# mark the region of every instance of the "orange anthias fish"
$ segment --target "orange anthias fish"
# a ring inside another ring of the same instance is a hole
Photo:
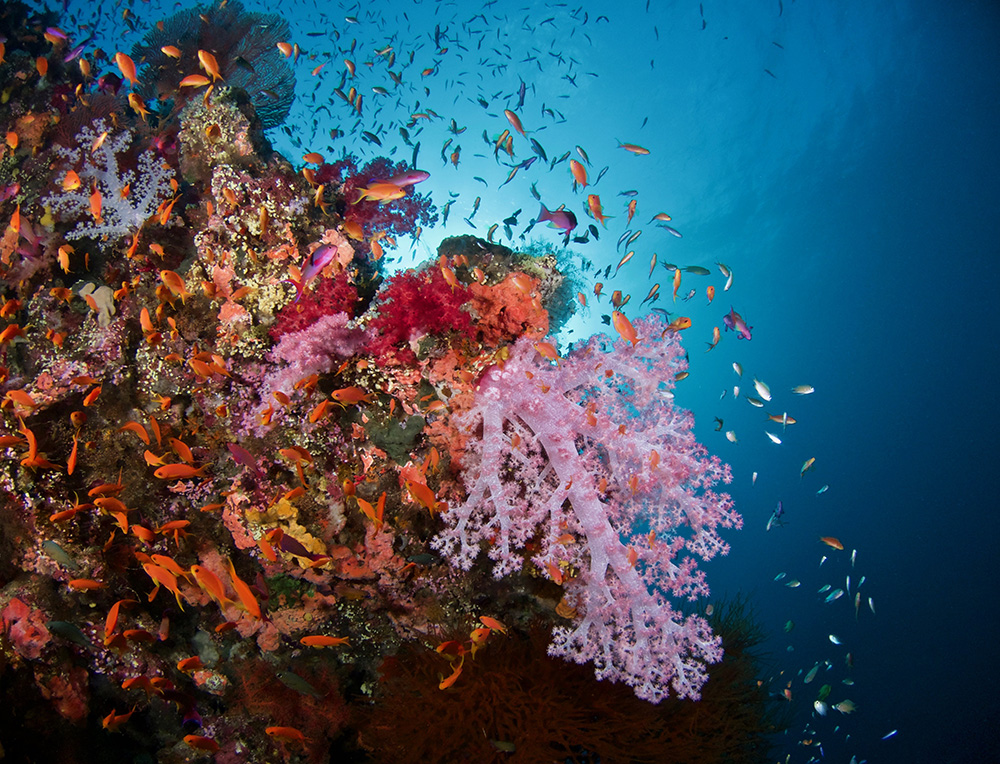
[[[200,66],[207,74],[211,75],[213,80],[224,79],[221,75],[217,61],[212,53],[204,50],[199,50],[198,55]]]
[[[616,309],[612,314],[612,323],[615,329],[619,333],[621,337],[635,346],[639,340],[635,329],[631,323],[625,315]]]
[[[211,80],[206,76],[199,74],[193,74],[185,77],[179,82],[179,87],[203,87],[211,84]]]
[[[631,153],[638,155],[647,155],[650,153],[648,149],[634,144],[626,143],[618,143],[619,147],[623,148]]]
[[[196,582],[209,596],[215,600],[223,607],[231,602],[226,595],[225,587],[221,580],[212,572],[203,566],[199,565],[193,565],[190,570]]]
[[[510,124],[517,132],[526,137],[526,133],[518,116],[512,110],[506,109],[504,113]]]
[[[844,547],[841,541],[835,537],[828,537],[822,536],[819,540],[828,546],[834,549],[843,551]]]
[[[124,77],[129,81],[130,85],[134,87],[138,83],[135,64],[131,58],[126,54],[121,52],[117,52],[114,58],[116,64]]]
[[[370,403],[372,400],[372,396],[359,387],[353,386],[334,390],[330,395],[331,399],[342,406],[344,406],[361,403]]]
[[[190,734],[182,738],[186,744],[193,749],[214,753],[218,751],[220,747],[214,739],[204,736]]]
[[[574,159],[570,159],[570,169],[576,183],[585,188],[588,184],[587,174],[586,169],[582,163]]]
[[[369,187],[357,189],[359,193],[358,198],[353,202],[356,204],[364,200],[378,201],[382,203],[401,198],[406,195],[406,190],[395,184],[388,182],[372,183]]]
[[[298,743],[305,743],[305,737],[301,731],[293,727],[283,726],[273,726],[265,728],[265,732],[270,736]]]
[[[182,299],[182,303],[186,302],[186,298],[192,295],[186,290],[186,286],[184,280],[180,275],[173,271],[167,270],[160,270],[160,277],[165,286],[174,294]]]
[[[335,637],[324,635],[310,635],[300,638],[300,643],[306,646],[311,647],[321,648],[344,645],[349,645],[349,637]]]
[[[191,465],[176,463],[165,465],[159,468],[154,472],[154,476],[160,479],[169,480],[182,480],[194,477],[202,477],[206,476],[207,464],[197,468]]]
[[[248,613],[258,620],[263,618],[262,612],[259,604],[251,589],[243,580],[239,578],[235,570],[235,567],[231,560],[227,560],[230,579],[241,603]]]
[[[689,328],[692,324],[690,317],[679,317],[670,323],[665,331],[670,331],[677,332]]]
[[[592,215],[602,226],[606,227],[606,222],[610,217],[603,214],[603,209],[599,195],[595,194],[590,194],[588,197],[588,206]]]
[[[717,326],[713,328],[713,339],[711,343],[706,343],[709,347],[707,352],[713,349],[719,342],[721,338],[721,334],[719,329]]]
[[[432,515],[437,511],[441,511],[442,508],[433,491],[425,484],[415,480],[405,480],[405,487],[413,501],[428,509]]]

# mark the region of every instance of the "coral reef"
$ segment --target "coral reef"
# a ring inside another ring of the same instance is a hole
[[[464,754],[427,753],[425,760],[565,758],[640,761],[674,723],[666,710],[698,696],[707,719],[714,685],[745,685],[745,671],[726,679],[726,631],[714,634],[699,608],[709,589],[696,561],[728,550],[717,531],[740,524],[727,496],[712,489],[730,473],[693,439],[691,418],[673,403],[671,379],[685,368],[679,341],[659,320],[636,321],[634,343],[597,336],[560,355],[550,334],[573,311],[573,277],[550,248],[530,246],[519,252],[471,236],[445,240],[435,258],[385,279],[383,254],[437,219],[430,197],[413,188],[426,174],[383,156],[359,165],[353,156],[299,170],[270,147],[262,131],[285,118],[292,71],[274,45],[287,31],[278,18],[245,13],[236,2],[176,14],[127,56],[77,58],[50,15],[33,15],[17,3],[4,7],[0,88],[13,106],[0,114],[0,214],[7,223],[0,244],[0,630],[0,742],[12,760],[186,760],[213,753],[218,761],[418,760],[434,729],[419,712],[402,721],[394,743],[389,720],[410,702],[463,724]],[[495,722],[483,737],[467,714],[489,699]],[[561,726],[546,734],[546,713],[558,713]],[[400,741],[427,740],[395,754]]]

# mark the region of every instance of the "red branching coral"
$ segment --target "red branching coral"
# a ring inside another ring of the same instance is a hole
[[[369,324],[376,334],[365,349],[378,358],[396,347],[397,359],[404,362],[413,360],[413,351],[408,348],[398,349],[399,345],[417,339],[423,334],[443,335],[453,332],[471,338],[475,332],[471,317],[462,307],[471,298],[468,289],[462,286],[452,287],[446,282],[440,269],[432,268],[420,272],[406,271],[393,276],[382,289],[378,316]]]

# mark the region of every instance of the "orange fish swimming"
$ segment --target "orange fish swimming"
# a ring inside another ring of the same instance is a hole
[[[202,477],[206,476],[207,464],[195,469],[194,465],[176,463],[165,465],[159,468],[154,472],[154,476],[160,479],[171,480],[179,480],[188,479],[194,477]]]
[[[193,296],[187,291],[184,279],[180,275],[173,271],[169,270],[161,270],[159,275],[161,280],[173,294],[181,298],[182,302],[186,302],[186,298]]]
[[[138,83],[135,63],[127,54],[120,52],[116,52],[114,59],[116,64],[124,77],[129,81],[130,85],[134,87]]]
[[[639,341],[636,330],[626,316],[616,309],[612,314],[612,323],[615,330],[619,333],[621,337],[635,346]]]
[[[506,109],[504,113],[510,124],[517,132],[526,137],[526,133],[518,116],[512,110]]]
[[[224,79],[221,75],[217,61],[213,54],[204,50],[199,50],[198,55],[200,66],[207,74],[211,75],[213,80]]]
[[[335,637],[324,635],[310,635],[300,638],[300,643],[309,647],[323,648],[332,646],[349,645],[349,637]]]

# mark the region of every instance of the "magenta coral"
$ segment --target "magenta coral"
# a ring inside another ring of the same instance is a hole
[[[291,393],[296,382],[314,373],[328,373],[332,368],[335,360],[350,357],[367,337],[362,330],[347,326],[349,319],[345,312],[322,316],[303,330],[284,334],[270,355],[272,360],[283,364],[268,376],[261,394],[261,401],[269,401],[274,390]]]
[[[670,685],[679,697],[698,698],[707,676],[705,664],[721,659],[720,642],[700,616],[684,616],[671,606],[668,597],[695,599],[709,593],[694,556],[706,559],[729,550],[716,528],[742,525],[729,496],[709,490],[717,481],[730,482],[730,471],[694,440],[692,415],[674,406],[671,388],[674,375],[687,367],[676,335],[660,339],[666,325],[654,318],[635,322],[641,339],[636,347],[598,335],[555,364],[543,359],[529,339],[519,340],[503,368],[495,367],[482,380],[473,410],[463,416],[459,426],[472,435],[467,466],[467,499],[443,515],[448,527],[432,542],[454,565],[469,570],[486,540],[497,579],[521,569],[529,540],[540,546],[532,562],[558,584],[565,580],[566,598],[579,614],[572,626],[555,629],[550,653],[580,662],[593,662],[598,678],[627,682],[639,696],[655,703],[667,696]]]
[[[429,195],[416,192],[412,186],[408,188],[405,196],[385,203],[367,200],[358,202],[359,190],[367,187],[372,183],[389,179],[411,169],[405,162],[395,163],[384,157],[375,158],[358,170],[354,156],[348,155],[343,159],[323,167],[316,173],[316,182],[322,184],[341,183],[340,192],[346,202],[342,212],[344,220],[360,225],[366,238],[378,232],[395,237],[411,234],[419,227],[429,227],[437,221],[437,213]]]

